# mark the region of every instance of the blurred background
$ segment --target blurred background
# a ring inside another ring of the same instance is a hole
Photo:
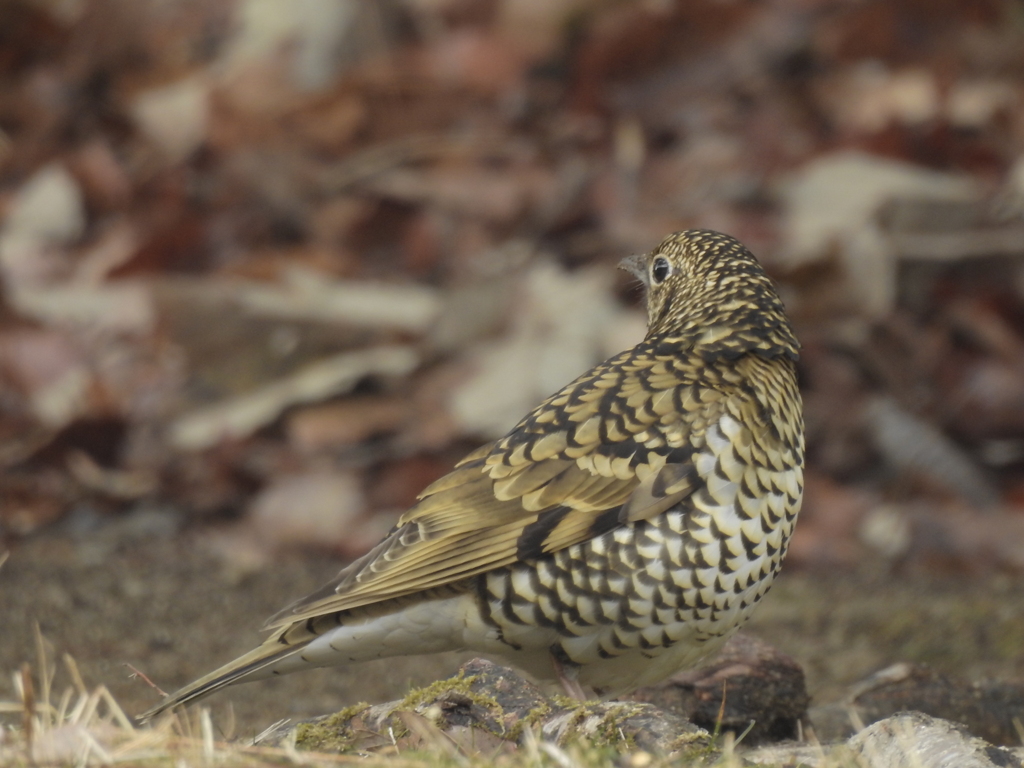
[[[743,239],[777,279],[804,346],[801,368],[808,434],[807,497],[784,574],[751,629],[801,662],[817,702],[893,661],[923,662],[949,673],[1007,678],[1024,673],[1024,415],[1024,4],[1013,0],[0,0],[0,553],[0,699],[14,697],[9,674],[35,658],[37,623],[52,662],[71,653],[89,684],[105,683],[135,713],[158,698],[126,664],[170,690],[255,644],[263,619],[328,578],[378,539],[423,488],[472,448],[503,433],[536,402],[593,364],[643,338],[639,290],[614,265],[684,227],[716,228]],[[454,668],[456,657],[396,661],[255,684],[212,700],[223,729],[251,733],[281,717],[321,713],[362,699],[381,700]]]

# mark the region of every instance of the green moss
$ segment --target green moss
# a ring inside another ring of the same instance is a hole
[[[571,714],[564,729],[568,736],[562,743],[579,745],[585,743],[597,748],[613,748],[620,751],[634,749],[636,745],[633,738],[624,734],[621,729],[622,722],[643,711],[643,705],[635,703],[625,702],[603,711],[599,701],[581,702],[561,696],[555,696],[551,699]],[[592,717],[598,719],[597,725],[584,734],[579,732],[585,721]],[[541,719],[550,713],[550,706],[547,711],[538,714],[534,721]]]
[[[635,739],[631,736],[626,736],[621,728],[621,723],[629,718],[637,715],[643,711],[644,706],[634,703],[622,703],[606,712],[599,725],[597,730],[590,738],[597,743],[622,749],[636,749]]]
[[[684,765],[703,765],[712,760],[716,760],[722,755],[718,739],[706,733],[686,733],[679,736],[667,745],[667,751],[674,755],[676,759]]]
[[[505,712],[499,702],[493,697],[472,689],[479,676],[475,675],[467,676],[461,670],[458,675],[409,692],[396,706],[395,711],[416,711],[425,705],[432,704],[446,694],[455,693],[468,700],[474,705],[488,711],[493,719],[502,725],[502,730],[494,735],[504,738],[509,738],[509,733],[504,727]]]
[[[411,691],[397,704],[392,712],[413,711],[420,713],[439,699],[454,693],[487,712],[487,721],[473,726],[510,742],[520,741],[525,728],[531,728],[545,721],[556,708],[565,709],[568,717],[563,745],[593,753],[608,750],[619,754],[637,749],[635,739],[622,733],[622,723],[644,711],[645,704],[623,702],[607,708],[598,701],[581,702],[563,697],[541,702],[509,728],[506,723],[506,712],[494,697],[471,689],[478,677],[461,674]],[[369,708],[369,704],[361,703],[346,708],[319,722],[303,724],[296,728],[296,746],[302,750],[335,753],[350,752],[358,747],[357,738],[351,723]],[[701,735],[688,733],[680,736],[672,746],[672,752],[681,752],[689,758],[705,759],[716,752]],[[403,738],[409,731],[399,718],[392,716],[377,729],[397,739]],[[579,731],[586,721],[588,727],[586,735]]]
[[[451,692],[456,692],[474,701],[480,696],[471,690],[471,686],[479,676],[473,675],[466,677],[464,671],[460,671],[456,676],[435,682],[421,688],[412,689],[398,704],[394,710],[415,711],[418,707],[436,700],[446,693]],[[488,697],[480,697],[490,702],[493,706],[497,706],[496,702]]]
[[[299,724],[296,728],[296,747],[300,750],[337,753],[343,752],[351,748],[354,742],[354,735],[351,729],[351,721],[370,708],[369,704],[362,702],[343,709],[319,722]]]
[[[590,702],[584,702],[561,693],[553,693],[548,698],[555,704],[561,708],[568,710],[572,710],[586,705]],[[599,701],[599,699],[595,699],[591,701]]]
[[[505,738],[518,742],[522,737],[524,729],[533,727],[539,723],[543,722],[545,718],[549,716],[551,712],[551,706],[547,701],[543,701],[542,703],[533,708],[510,729],[509,729]]]

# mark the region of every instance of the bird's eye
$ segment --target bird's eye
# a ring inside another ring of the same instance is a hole
[[[654,284],[660,284],[668,277],[671,272],[671,266],[666,258],[658,256],[653,262],[651,269],[651,274]]]

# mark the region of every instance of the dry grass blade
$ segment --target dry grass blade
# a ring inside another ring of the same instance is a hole
[[[29,763],[34,763],[33,755],[34,729],[36,712],[35,703],[35,698],[30,665],[26,662],[21,668],[21,696],[23,704],[23,731],[26,756]]]
[[[466,764],[465,756],[451,738],[426,717],[415,712],[403,711],[396,714],[406,728],[420,740],[426,749],[444,754],[462,764]]]
[[[136,727],[104,685],[89,689],[71,656],[64,655],[63,671],[69,682],[55,707],[51,699],[56,671],[48,658],[45,641],[37,634],[37,645],[40,656],[37,664],[26,664],[14,676],[18,702],[0,702],[0,710],[21,717],[20,727],[0,731],[0,768],[27,768],[31,766],[74,766],[78,768],[127,764],[141,768],[207,768],[211,766],[265,768],[296,765],[317,768],[358,763],[373,768],[490,768],[498,763],[505,768],[609,768],[625,765],[647,768],[683,768],[700,765],[709,768],[739,768],[745,754],[734,750],[741,739],[726,738],[720,754],[703,752],[689,760],[640,752],[624,764],[622,753],[578,740],[563,745],[542,740],[532,728],[524,728],[520,746],[502,754],[470,751],[426,716],[408,712],[398,713],[405,734],[396,734],[396,743],[403,751],[384,754],[330,754],[298,750],[294,738],[277,747],[263,746],[214,738],[217,731],[208,709],[167,717],[152,726]],[[838,768],[852,764],[849,749],[825,749],[816,744],[816,764],[822,768]],[[871,743],[864,748],[875,749],[878,745]]]

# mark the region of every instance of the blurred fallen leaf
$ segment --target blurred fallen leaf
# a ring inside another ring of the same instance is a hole
[[[378,433],[395,430],[411,415],[407,399],[385,396],[363,396],[349,398],[341,401],[297,409],[287,417],[286,426],[289,442],[298,449],[305,451],[313,451],[331,447],[355,445]]]
[[[918,125],[933,119],[939,114],[941,105],[939,87],[933,72],[919,66],[890,71],[885,64],[875,60],[858,62],[825,81],[821,89],[821,100],[833,114],[839,126],[849,131],[870,133],[883,130],[892,123]]]
[[[351,536],[355,521],[365,513],[365,499],[359,478],[355,473],[330,471],[312,471],[308,473],[278,477],[256,495],[249,504],[246,520],[259,540],[271,550],[312,547],[337,550],[343,546]]]
[[[852,565],[860,559],[861,551],[858,533],[864,518],[877,503],[877,498],[869,492],[836,482],[820,472],[810,469],[805,475],[805,492],[800,524],[794,533],[787,556],[792,562],[807,566],[821,566]]]
[[[1018,573],[1024,571],[1024,514],[997,510],[982,514],[956,506],[939,507],[926,502],[916,501],[902,506],[901,514],[910,528],[910,544],[904,556],[933,567],[964,571],[1012,570]]]
[[[130,108],[130,112],[140,129],[162,152],[167,163],[179,163],[189,156],[206,139],[209,111],[209,84],[204,76],[192,75],[179,81],[144,91],[136,96]]]
[[[94,380],[93,374],[86,363],[86,356],[67,335],[56,330],[40,329],[19,329],[0,334],[0,371],[24,393],[36,419],[48,430],[58,429],[88,412],[94,404],[91,398],[91,391]]]
[[[638,336],[629,343],[636,343],[642,336],[642,325],[629,322],[634,316],[617,305],[609,291],[612,274],[607,270],[581,270],[569,273],[549,262],[537,262],[524,277],[521,299],[512,318],[513,328],[506,337],[471,347],[464,358],[473,373],[450,394],[450,411],[465,434],[499,437],[541,399],[610,354],[608,343],[612,336],[616,345],[624,342],[617,332],[622,326],[631,327]]]
[[[520,47],[506,36],[477,27],[454,30],[423,50],[412,64],[417,70],[445,84],[470,88],[485,93],[508,97],[524,86],[524,76],[527,59]]]
[[[294,91],[316,90],[329,84],[344,70],[371,56],[382,56],[397,40],[395,25],[389,23],[394,12],[387,2],[363,3],[356,0],[337,0],[285,6],[263,0],[243,0],[239,5],[233,32],[225,53],[223,66],[229,76],[236,76],[241,71],[263,61],[286,57]]]
[[[859,538],[871,549],[889,559],[897,559],[906,554],[912,546],[914,535],[913,526],[908,517],[898,505],[882,504],[874,508],[864,518],[859,529]]]
[[[866,408],[866,417],[879,450],[893,467],[925,476],[933,482],[957,493],[978,509],[985,510],[993,509],[999,499],[996,487],[965,451],[933,425],[908,412],[891,398],[880,396],[873,399]]]
[[[21,475],[7,475],[0,487],[0,532],[22,536],[27,535],[59,519],[65,511],[67,506],[65,495],[66,481],[50,472]]]
[[[337,281],[308,270],[293,268],[284,272],[282,285],[235,281],[221,286],[223,294],[251,313],[283,319],[303,319],[323,322],[346,323],[361,327],[395,329],[413,332],[424,332],[437,317],[441,308],[440,297],[435,289],[417,285],[397,285],[375,282]]]
[[[275,420],[284,409],[297,404],[314,402],[343,393],[369,375],[399,377],[409,374],[419,363],[419,355],[409,346],[382,346],[365,350],[342,353],[308,365],[293,374],[269,383],[252,391],[211,406],[197,409],[178,417],[169,425],[168,436],[171,444],[180,450],[193,451],[205,449],[223,440],[243,437]]]
[[[408,203],[428,204],[445,211],[497,223],[510,223],[523,213],[535,199],[546,199],[553,196],[556,182],[554,176],[544,172],[530,174],[529,169],[470,167],[420,169],[400,168],[382,174],[364,184],[368,189],[384,197],[396,199]]]
[[[86,452],[79,450],[70,450],[66,457],[68,470],[75,479],[88,489],[116,499],[134,500],[154,493],[159,488],[159,479],[154,472],[143,470],[125,470],[113,469],[101,466]]]
[[[12,305],[24,316],[38,320],[49,325],[69,327],[88,333],[113,333],[144,334],[151,330],[155,321],[153,298],[147,286],[142,283],[120,281],[98,285],[75,284],[23,289],[13,292],[9,298]]]
[[[97,285],[119,267],[127,263],[135,254],[139,246],[139,240],[135,227],[126,221],[119,221],[105,231],[96,243],[80,255],[74,273],[74,281],[90,285]]]
[[[69,160],[69,165],[75,176],[81,183],[87,204],[90,209],[106,212],[122,210],[130,201],[133,188],[133,182],[122,160],[115,154],[107,137],[99,136],[85,143]]]
[[[56,250],[68,245],[84,233],[86,222],[83,199],[78,183],[61,163],[51,163],[38,171],[20,187],[8,207],[0,234],[0,263],[7,292],[16,293],[22,288],[39,285],[52,281],[66,266],[66,255]]]
[[[414,504],[420,492],[433,482],[451,470],[454,461],[430,454],[418,455],[392,459],[382,463],[373,469],[367,484],[370,503],[374,509],[406,509]]]
[[[952,85],[946,103],[945,114],[950,123],[960,128],[980,129],[990,123],[998,113],[1012,109],[1021,102],[1021,93],[1018,84],[1008,80],[959,80]]]
[[[311,105],[306,105],[288,115],[287,124],[303,142],[322,152],[336,153],[344,149],[353,140],[366,121],[367,109],[363,99],[356,94],[348,93],[339,95],[332,93]]]
[[[404,509],[392,509],[390,510],[378,510],[364,514],[353,520],[344,537],[338,540],[336,547],[336,552],[341,558],[354,559],[363,555],[375,546],[388,534],[394,529]]]
[[[892,308],[896,294],[896,270],[884,238],[873,219],[882,204],[896,197],[947,200],[974,200],[978,194],[974,182],[964,175],[937,172],[905,163],[851,151],[845,151],[819,157],[792,175],[783,187],[787,205],[785,225],[786,248],[782,251],[787,265],[792,268],[823,257],[839,245],[839,254],[864,312],[870,316],[880,316]]]

